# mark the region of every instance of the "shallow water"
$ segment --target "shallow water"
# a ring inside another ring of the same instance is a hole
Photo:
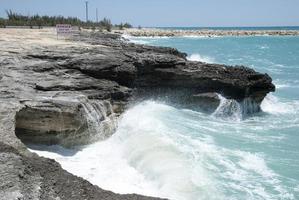
[[[221,115],[222,110],[210,115],[190,110],[177,109],[166,102],[157,102],[149,100],[134,106],[123,115],[116,133],[109,139],[86,146],[67,149],[57,146],[30,146],[38,154],[55,159],[67,170],[77,175],[81,176],[105,189],[120,193],[136,193],[182,200],[207,199],[299,199],[299,66],[299,37],[266,37],[228,37],[206,38],[195,37],[181,38],[133,38],[134,42],[175,47],[189,54],[189,59],[228,64],[242,64],[272,75],[278,91],[267,96],[262,105],[263,112],[243,119],[237,109],[233,116]]]

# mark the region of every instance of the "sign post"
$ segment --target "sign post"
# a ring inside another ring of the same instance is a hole
[[[72,34],[72,26],[69,24],[58,24],[56,25],[57,37],[58,40],[59,35],[66,36],[68,36]]]

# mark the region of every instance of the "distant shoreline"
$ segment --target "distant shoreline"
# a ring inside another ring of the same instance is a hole
[[[146,28],[162,29],[167,30],[207,30],[205,29],[212,30],[299,30],[299,26],[222,26],[218,26],[212,27],[214,26],[208,27],[186,27],[173,27],[169,26],[171,27],[143,27]]]
[[[297,30],[245,30],[237,29],[239,30],[209,29],[178,29],[156,28],[144,28],[140,29],[134,28],[130,28],[132,29],[126,29],[120,32],[122,33],[130,36],[139,37],[181,37],[185,36],[189,37],[196,36],[208,37],[225,36],[299,36],[299,29]]]

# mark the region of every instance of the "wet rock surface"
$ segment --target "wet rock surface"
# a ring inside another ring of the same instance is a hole
[[[122,41],[118,34],[83,33],[67,43],[52,45],[31,42],[26,45],[20,39],[1,41],[0,54],[0,65],[1,69],[0,82],[0,135],[1,139],[0,148],[0,196],[6,199],[152,199],[136,195],[120,195],[105,191],[65,171],[55,161],[39,157],[29,152],[23,142],[70,145],[90,142],[89,138],[93,135],[102,132],[104,136],[95,139],[105,139],[114,132],[116,126],[115,121],[120,114],[131,104],[143,98],[163,98],[175,103],[195,107],[201,107],[210,106],[207,110],[215,109],[219,103],[216,93],[238,101],[249,98],[259,105],[267,93],[276,90],[270,77],[245,67],[236,67],[187,61],[185,54],[171,48],[152,47],[132,44]],[[90,124],[101,124],[95,130],[89,131]]]

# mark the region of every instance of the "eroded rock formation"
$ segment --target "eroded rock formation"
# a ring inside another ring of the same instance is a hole
[[[242,101],[249,98],[259,105],[265,96],[275,88],[270,77],[245,67],[236,67],[187,61],[186,55],[174,49],[131,44],[121,40],[119,35],[81,33],[80,37],[74,38],[70,45],[54,46],[33,45],[29,47],[12,45],[8,42],[2,41],[0,64],[1,69],[0,84],[0,129],[1,133],[0,154],[0,195],[8,199],[148,199],[137,195],[119,195],[102,190],[82,179],[74,176],[65,171],[54,161],[40,157],[29,152],[16,135],[25,142],[71,145],[91,142],[90,139],[104,139],[115,131],[117,117],[125,110],[127,106],[140,98],[166,98],[171,101],[185,106],[200,107],[204,109],[208,105],[208,110],[216,109],[219,102],[215,93],[221,94],[227,98]],[[90,130],[90,123],[100,125],[94,130]]]

